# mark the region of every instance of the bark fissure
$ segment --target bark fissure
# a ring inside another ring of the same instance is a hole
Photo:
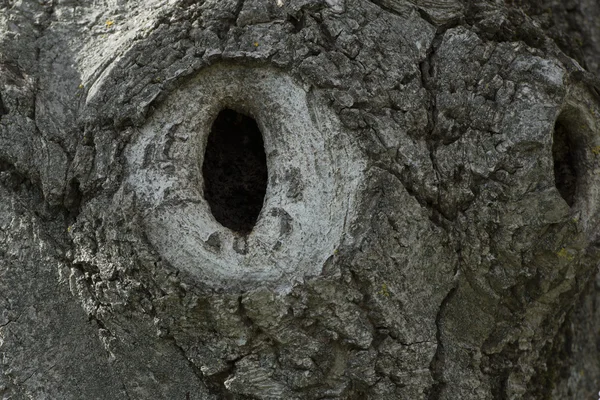
[[[432,386],[428,395],[428,400],[437,400],[441,399],[447,383],[444,377],[445,369],[449,367],[446,364],[446,357],[444,348],[443,325],[444,314],[449,303],[457,290],[458,286],[454,286],[448,293],[441,303],[438,313],[436,316],[436,332],[437,348],[434,356],[429,368],[435,383]]]

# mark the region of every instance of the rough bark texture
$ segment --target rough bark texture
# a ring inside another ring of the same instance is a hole
[[[600,293],[598,224],[600,215],[600,7],[596,1],[320,0],[98,0],[0,1],[0,397],[12,399],[590,399],[600,390]],[[255,118],[263,136],[269,179],[261,212],[250,234],[225,228],[216,220],[204,195],[203,158],[213,121],[225,107]]]

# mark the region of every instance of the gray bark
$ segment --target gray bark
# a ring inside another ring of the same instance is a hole
[[[600,6],[594,0],[564,1],[354,0],[128,0],[0,0],[0,398],[15,399],[595,399],[600,388],[600,292],[598,223],[600,215]],[[262,209],[250,234],[233,231],[217,221],[205,196],[203,159],[212,122],[225,107],[255,118],[263,137],[269,178]]]

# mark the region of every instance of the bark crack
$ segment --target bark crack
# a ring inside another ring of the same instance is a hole
[[[454,286],[448,293],[441,303],[440,308],[436,316],[436,337],[438,345],[434,356],[429,368],[435,383],[432,386],[428,396],[428,400],[436,400],[440,399],[447,384],[444,377],[444,374],[446,366],[446,354],[443,342],[443,320],[448,304],[452,299],[456,291],[458,286]]]

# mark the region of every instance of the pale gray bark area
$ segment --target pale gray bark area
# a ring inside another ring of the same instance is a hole
[[[317,0],[0,1],[0,396],[5,399],[488,399],[592,398],[600,388],[598,241],[600,158],[599,7],[593,0],[508,2]],[[262,215],[241,249],[237,238],[213,220],[202,195],[202,156],[211,119],[221,106],[233,106],[253,115],[263,130],[269,165],[269,186]],[[554,130],[566,134],[575,175],[571,181],[555,181]]]

